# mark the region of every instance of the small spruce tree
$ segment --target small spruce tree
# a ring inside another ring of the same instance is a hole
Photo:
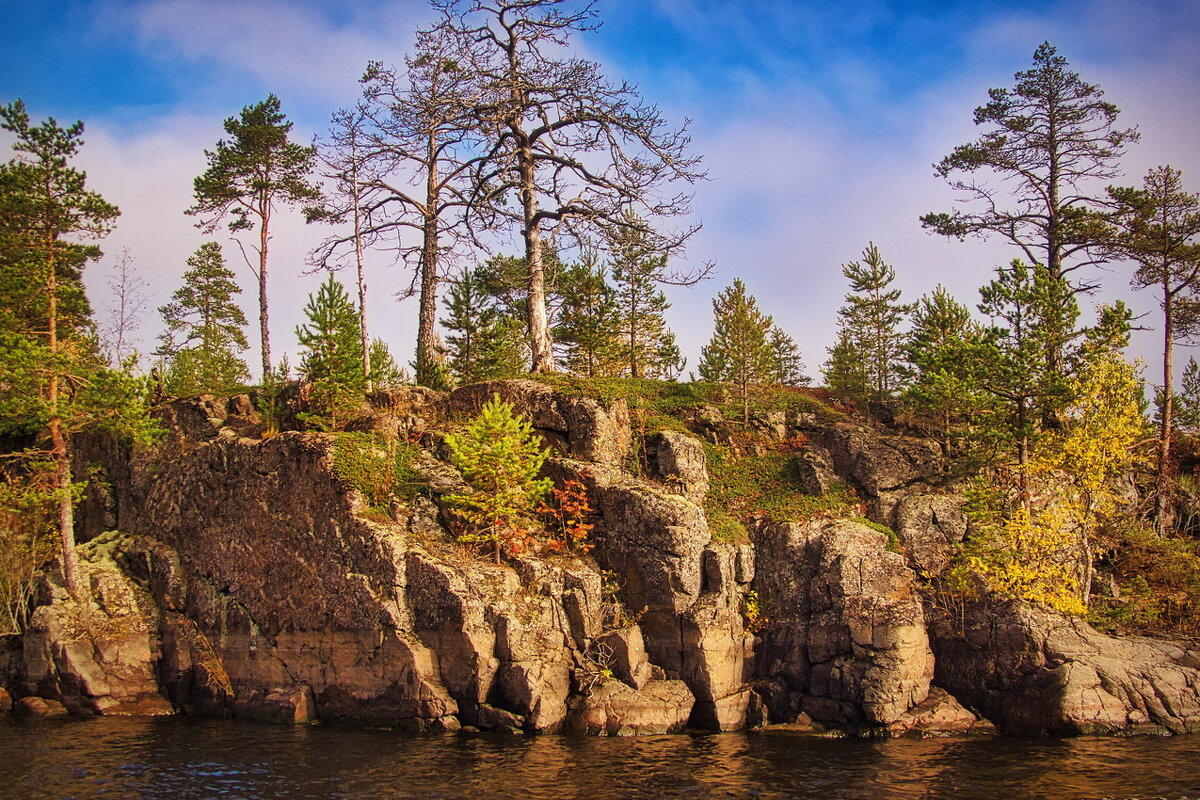
[[[455,379],[462,385],[493,378],[508,377],[521,373],[526,359],[523,351],[522,324],[518,319],[502,311],[488,288],[487,276],[479,270],[472,270],[463,275],[451,285],[444,302],[447,316],[442,319],[442,325],[448,332],[446,339],[450,369]]]
[[[770,381],[777,384],[790,387],[807,385],[811,380],[804,374],[805,366],[795,341],[778,326],[773,325],[768,335],[768,341],[773,354],[773,360]]]
[[[554,341],[563,352],[561,363],[570,371],[589,377],[618,375],[621,361],[619,353],[620,321],[614,289],[608,282],[605,267],[598,263],[594,252],[588,252],[580,262],[567,268],[563,273],[561,291],[562,301],[558,323],[554,329]]]
[[[629,218],[631,224],[618,228],[610,243],[612,257],[611,262],[619,328],[616,346],[623,370],[629,377],[663,377],[665,372],[672,371],[679,359],[677,348],[673,353],[666,339],[671,336],[663,314],[670,306],[662,292],[656,288],[667,267],[667,255],[653,249],[648,236],[635,218]],[[673,355],[675,361],[668,364]]]
[[[713,302],[714,316],[714,331],[709,344],[702,348],[698,370],[702,380],[731,383],[735,387],[741,406],[743,425],[749,425],[749,401],[753,386],[768,382],[776,365],[775,354],[768,340],[768,334],[773,325],[772,318],[761,313],[754,297],[747,294],[745,284],[736,278]]]
[[[863,254],[863,261],[844,264],[841,272],[850,281],[851,292],[846,295],[846,305],[839,310],[839,327],[838,352],[830,351],[831,358],[826,370],[826,380],[831,388],[851,387],[850,377],[865,371],[866,382],[866,396],[854,396],[859,400],[869,399],[881,402],[891,398],[899,386],[899,368],[904,339],[899,327],[910,307],[900,302],[901,290],[888,288],[895,278],[895,270],[884,262],[878,248],[870,242]]]
[[[460,535],[460,540],[492,543],[497,564],[503,551],[519,553],[531,537],[531,517],[553,484],[550,479],[537,477],[548,454],[530,423],[517,417],[512,406],[494,395],[461,433],[452,433],[445,438],[451,461],[460,470],[471,491],[446,496],[446,500],[467,523],[468,529]]]
[[[318,428],[333,429],[342,424],[358,405],[365,387],[365,378],[363,374],[358,313],[344,287],[331,273],[328,278],[309,299],[305,310],[309,323],[297,327],[296,334],[304,353],[300,368],[302,376],[311,383],[310,410],[301,418],[305,423]]]
[[[160,336],[160,346],[155,353],[166,361],[163,378],[165,390],[174,395],[183,396],[205,393],[229,393],[249,379],[248,367],[240,355],[248,346],[244,328],[248,321],[234,298],[241,290],[236,282],[234,273],[226,267],[220,245],[215,242],[206,242],[186,261],[190,268],[183,276],[184,284],[174,292],[169,303],[158,308],[167,330]]]

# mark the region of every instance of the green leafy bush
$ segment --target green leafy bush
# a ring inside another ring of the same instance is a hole
[[[375,434],[359,432],[338,433],[333,453],[333,472],[345,485],[362,493],[370,506],[378,510],[385,510],[393,499],[412,501],[417,495],[421,483],[412,465],[419,449],[408,442],[391,442]]]

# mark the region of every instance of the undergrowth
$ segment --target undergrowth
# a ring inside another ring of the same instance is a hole
[[[421,483],[413,465],[419,451],[418,446],[405,441],[389,441],[376,434],[361,432],[338,433],[333,453],[333,472],[347,487],[359,491],[373,510],[385,511],[393,498],[410,503],[420,495]]]
[[[762,521],[806,521],[815,517],[847,517],[859,512],[859,500],[849,486],[839,481],[826,495],[816,497],[805,494],[798,483],[790,463],[796,453],[784,450],[757,456],[737,456],[726,446],[705,444],[711,486],[706,499],[705,510],[714,538],[729,541],[740,541],[746,538],[746,525]]]

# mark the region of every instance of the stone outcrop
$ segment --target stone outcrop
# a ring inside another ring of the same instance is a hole
[[[903,497],[897,502],[893,527],[903,546],[911,565],[919,572],[929,575],[936,575],[948,567],[958,545],[968,534],[968,520],[964,507],[965,499],[962,495],[945,492],[916,492]]]
[[[852,521],[819,521],[806,524],[785,523],[772,526],[760,533],[755,583],[769,617],[758,652],[755,674],[764,682],[760,688],[771,722],[792,722],[801,711],[824,723],[889,725],[927,698],[933,673],[933,656],[927,639],[922,602],[914,590],[914,576],[900,555],[886,550],[886,536]]]
[[[639,690],[619,680],[607,680],[590,690],[588,694],[579,698],[573,711],[570,728],[581,732],[614,736],[645,734],[662,734],[679,732],[686,726],[695,699],[686,684],[678,680],[658,680],[649,682]]]
[[[959,616],[939,614],[933,627],[938,683],[966,704],[979,710],[1005,734],[1026,735],[1132,732],[1200,732],[1200,650],[1179,643],[1141,638],[1117,638],[1101,634],[1083,621],[1014,601],[992,601],[968,605]]]
[[[943,457],[937,444],[928,440],[905,436],[882,434],[872,429],[848,423],[806,428],[805,432],[812,442],[826,453],[837,475],[855,487],[872,508],[874,518],[890,523],[897,503],[908,491],[937,480],[944,470]]]
[[[24,638],[0,637],[0,700],[25,713],[122,714],[190,713],[292,724],[347,722],[422,731],[583,732],[616,735],[753,727],[821,733],[833,728],[866,735],[1099,732],[1200,730],[1200,654],[1176,643],[1105,637],[1079,622],[1014,604],[978,604],[955,619],[922,604],[917,573],[940,572],[969,530],[961,499],[946,484],[939,449],[930,442],[795,411],[755,414],[753,447],[710,406],[685,413],[691,432],[654,430],[635,443],[625,402],[602,403],[528,380],[487,382],[446,393],[410,388],[371,394],[350,429],[422,445],[411,463],[421,492],[375,508],[334,467],[337,436],[293,431],[266,436],[249,396],[179,400],[160,409],[169,434],[160,449],[133,449],[94,439],[77,442],[77,467],[94,471],[93,487],[79,506],[77,539],[85,590],[76,602],[49,573]],[[443,433],[470,416],[495,394],[512,403],[552,448],[545,475],[584,482],[595,514],[589,554],[512,555],[499,564],[457,543],[445,495],[463,491],[463,477],[446,457]],[[816,517],[807,522],[761,523],[742,541],[714,541],[703,508],[710,490],[703,439],[744,448],[801,447],[789,468],[807,494],[824,495],[844,481],[865,500],[873,520],[891,524],[905,553],[891,552],[887,536],[860,522]]]
[[[153,600],[123,573],[114,560],[126,538],[112,535],[95,540],[79,549],[80,577],[88,600],[74,601],[62,587],[46,584],[55,602],[41,605],[34,611],[24,638],[23,657],[24,691],[27,695],[54,698],[74,713],[158,715],[174,713],[174,708],[161,693],[154,666],[160,655],[157,633],[159,612]]]

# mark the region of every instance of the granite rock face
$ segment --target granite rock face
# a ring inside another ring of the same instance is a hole
[[[1014,601],[994,601],[969,604],[958,618],[938,614],[932,627],[937,658],[937,682],[965,703],[980,710],[1006,734],[1027,735],[1133,732],[1160,733],[1200,732],[1200,649],[1180,643],[1144,638],[1119,638],[1103,635],[1083,621]]]
[[[772,722],[792,722],[802,711],[820,723],[889,725],[927,698],[933,673],[933,656],[926,633],[922,602],[915,590],[915,577],[901,556],[886,549],[886,536],[858,523],[841,520],[776,524],[760,534],[755,585],[771,615],[758,650],[755,674],[765,682],[762,692]]]
[[[781,447],[808,443],[791,464],[799,489],[820,496],[841,480],[859,493],[874,520],[894,527],[905,554],[890,551],[887,536],[852,519],[762,523],[741,540],[714,541],[703,510],[710,489],[703,441],[740,442],[715,407],[699,407],[687,415],[691,431],[634,432],[626,404],[576,397],[532,380],[491,381],[445,393],[406,389],[373,393],[349,427],[395,441],[421,442],[412,467],[423,487],[418,497],[375,509],[334,470],[335,435],[293,432],[266,436],[249,397],[181,399],[160,409],[169,436],[158,449],[128,449],[98,440],[79,441],[79,463],[104,478],[80,503],[77,536],[85,591],[74,601],[49,572],[24,640],[0,638],[0,681],[17,710],[101,714],[178,712],[296,724],[330,721],[418,730],[581,731],[611,735],[778,726],[900,736],[1000,731],[1022,733],[1200,730],[1200,654],[1172,642],[1104,637],[1082,623],[1014,604],[979,604],[953,620],[922,601],[917,572],[936,574],[968,531],[961,498],[945,486],[940,451],[931,442],[795,412],[756,415],[753,427]],[[462,490],[463,478],[445,457],[441,434],[497,395],[512,403],[551,447],[545,475],[584,482],[596,514],[587,555],[508,556],[502,565],[456,542],[444,496]]]

